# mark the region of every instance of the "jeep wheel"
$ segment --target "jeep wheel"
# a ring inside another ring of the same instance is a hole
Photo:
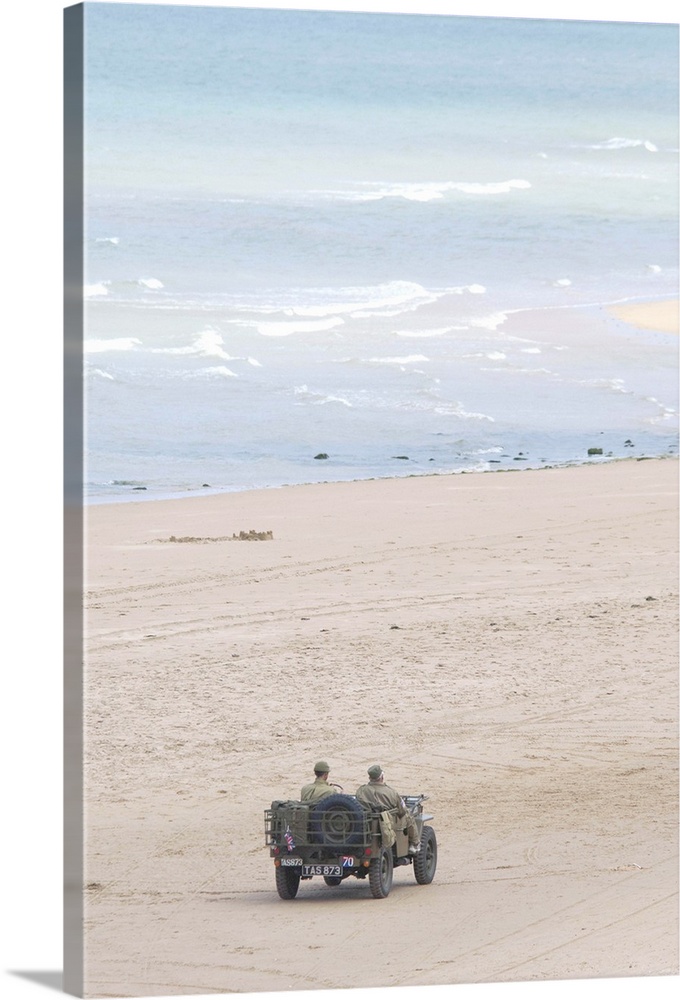
[[[369,868],[369,882],[371,893],[374,898],[384,898],[388,896],[392,885],[393,873],[393,859],[391,849],[381,848],[379,855],[371,860]]]
[[[419,884],[430,884],[434,877],[437,864],[437,843],[434,829],[428,826],[424,826],[421,835],[420,852],[414,856],[413,862],[414,872],[416,880]]]
[[[342,877],[336,876],[323,876],[325,882],[327,886],[334,887],[340,885],[343,880]]]
[[[360,844],[363,840],[367,813],[354,797],[342,794],[331,794],[317,801],[310,810],[310,826],[314,842],[335,849],[348,848]]]
[[[300,871],[294,867],[276,867],[275,872],[276,888],[281,899],[288,900],[294,899],[298,891],[300,880]]]

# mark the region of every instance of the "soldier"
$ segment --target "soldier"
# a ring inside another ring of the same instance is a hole
[[[380,765],[374,764],[368,770],[369,782],[359,787],[356,792],[356,797],[361,804],[374,811],[396,810],[397,820],[403,820],[407,831],[409,842],[408,854],[417,854],[420,850],[420,844],[418,830],[414,817],[408,809],[400,795],[384,781],[384,774]]]
[[[323,761],[317,761],[314,767],[315,778],[314,782],[308,784],[303,787],[301,791],[301,801],[307,801],[314,802],[328,795],[336,792],[336,788],[328,782],[328,777],[330,768],[327,762]]]

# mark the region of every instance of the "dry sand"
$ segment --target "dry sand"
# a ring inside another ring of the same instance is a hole
[[[86,716],[86,985],[90,996],[134,996],[666,975],[678,973],[678,613],[677,462],[671,459],[594,464],[571,468],[418,478],[300,487],[181,500],[95,506],[88,509]],[[410,868],[397,869],[389,898],[373,901],[365,884],[351,879],[333,890],[314,878],[291,903],[279,900],[263,833],[263,811],[273,798],[297,796],[320,755],[331,761],[331,779],[352,792],[376,759],[401,793],[427,792],[439,843],[439,868],[431,886],[417,886]],[[233,532],[273,531],[271,540],[230,540]]]
[[[664,300],[657,302],[645,302],[611,307],[609,311],[618,318],[630,325],[645,329],[669,333],[679,333],[679,300]]]

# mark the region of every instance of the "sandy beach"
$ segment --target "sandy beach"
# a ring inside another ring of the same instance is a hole
[[[672,975],[678,974],[678,816],[677,749],[678,612],[677,461],[633,460],[568,468],[315,485],[188,499],[93,506],[86,510],[86,995],[108,997]],[[417,886],[410,868],[398,869],[389,898],[373,901],[365,884],[351,879],[333,890],[314,878],[291,903],[278,899],[263,831],[263,811],[274,798],[296,797],[320,755],[331,762],[331,779],[352,793],[376,760],[401,794],[426,792],[439,844],[439,867],[431,886]],[[252,531],[272,537],[250,540],[231,537]]]

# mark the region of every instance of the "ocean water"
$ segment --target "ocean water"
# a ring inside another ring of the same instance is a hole
[[[602,459],[678,454],[678,337],[633,328],[608,314],[608,305],[678,296],[678,28],[673,25],[86,3],[85,255],[86,497],[90,502],[388,476],[527,468],[587,461],[589,447],[602,448]]]

